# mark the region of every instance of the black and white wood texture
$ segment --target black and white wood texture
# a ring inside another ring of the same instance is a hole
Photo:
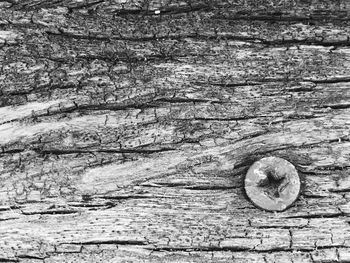
[[[175,262],[350,262],[350,0],[216,0],[205,1],[137,0],[50,0],[0,0],[0,262]],[[276,156],[286,159],[294,165],[302,179],[302,193],[295,205],[281,213],[263,212],[246,199],[243,187],[243,177],[252,163],[265,156]]]

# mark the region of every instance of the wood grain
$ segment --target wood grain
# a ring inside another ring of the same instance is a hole
[[[315,0],[149,1],[115,0],[77,1],[7,0],[0,3],[0,262],[350,262],[350,256],[350,83],[350,3],[346,0],[327,1]],[[243,177],[252,162],[266,156],[279,156],[295,165],[303,182],[302,193],[296,204],[285,212],[271,213],[259,210],[248,201],[242,187]]]

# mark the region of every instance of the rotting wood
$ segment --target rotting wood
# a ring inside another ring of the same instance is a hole
[[[0,261],[7,262],[297,262],[348,262],[350,258],[350,176],[350,48],[350,5],[347,0],[239,1],[37,1],[9,0],[0,2],[0,233]],[[268,213],[255,208],[244,196],[242,178],[251,164],[258,159],[270,155],[282,157],[295,165],[304,182],[301,196],[294,206],[282,213]]]

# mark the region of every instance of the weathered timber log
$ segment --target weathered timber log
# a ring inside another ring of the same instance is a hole
[[[80,1],[4,0],[0,5],[0,262],[307,262],[350,262],[350,246],[350,4],[349,0],[300,0],[154,1],[110,0]],[[265,212],[253,206],[246,197],[243,188],[243,178],[249,167],[257,160],[268,155],[286,159],[296,167],[302,180],[301,196],[291,208],[279,213]]]

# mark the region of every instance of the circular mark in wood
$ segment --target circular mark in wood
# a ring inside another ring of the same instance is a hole
[[[301,185],[299,176],[295,167],[289,162],[284,159],[276,157],[266,157],[254,163],[249,169],[246,175],[244,185],[245,183],[245,190],[248,197],[256,207],[269,211],[283,211],[293,204],[293,203],[299,196]]]

